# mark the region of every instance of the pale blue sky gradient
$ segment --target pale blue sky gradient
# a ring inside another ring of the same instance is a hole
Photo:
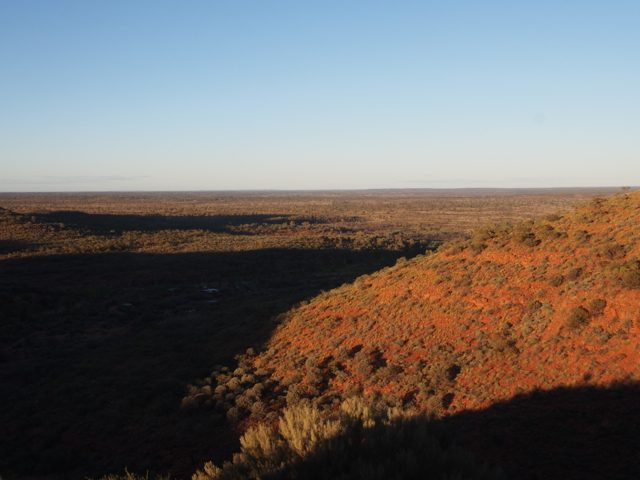
[[[640,1],[448,1],[444,2],[364,1],[64,1],[0,0],[0,191],[183,190],[609,186],[640,185]]]

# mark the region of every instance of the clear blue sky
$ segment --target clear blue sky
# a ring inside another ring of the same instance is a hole
[[[602,186],[640,185],[640,1],[630,1],[330,1],[126,1],[0,0],[0,191],[177,190]]]

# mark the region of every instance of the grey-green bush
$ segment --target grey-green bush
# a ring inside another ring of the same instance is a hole
[[[192,480],[231,480],[246,479],[275,480],[279,479],[338,480],[362,479],[379,480],[407,480],[411,479],[438,480],[503,480],[501,471],[476,463],[469,452],[457,446],[439,424],[424,414],[393,408],[382,411],[375,411],[358,398],[345,401],[337,415],[327,416],[308,402],[285,409],[277,430],[264,425],[248,430],[241,439],[241,452],[234,455],[233,460],[219,467],[207,462],[202,470],[193,475]]]
[[[144,476],[143,476],[128,472],[125,468],[125,475],[108,475],[104,476],[99,480],[150,480],[148,473]],[[159,476],[155,477],[155,480],[171,480],[171,478],[168,474],[167,476]]]

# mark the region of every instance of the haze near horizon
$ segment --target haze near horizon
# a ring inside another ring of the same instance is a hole
[[[572,187],[640,185],[640,66],[640,3],[628,1],[537,2],[529,5],[504,2],[448,2],[434,6],[420,2],[204,2],[50,2],[45,1],[0,2],[0,192],[75,191],[419,188]]]

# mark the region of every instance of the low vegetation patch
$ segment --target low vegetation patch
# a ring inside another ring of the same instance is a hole
[[[570,313],[566,321],[566,324],[569,328],[574,329],[580,328],[588,323],[590,316],[590,312],[583,307],[579,306],[573,308]]]
[[[384,480],[392,478],[400,480],[419,479],[423,480],[458,479],[496,480],[504,478],[500,471],[475,462],[471,453],[457,446],[440,425],[427,416],[414,410],[407,411],[397,408],[376,411],[361,400],[352,399],[345,402],[334,415],[327,415],[307,402],[299,406],[286,408],[276,429],[265,424],[249,430],[241,437],[242,450],[221,467],[208,463],[193,476],[193,480],[288,479],[338,479],[342,480],[357,479]]]

